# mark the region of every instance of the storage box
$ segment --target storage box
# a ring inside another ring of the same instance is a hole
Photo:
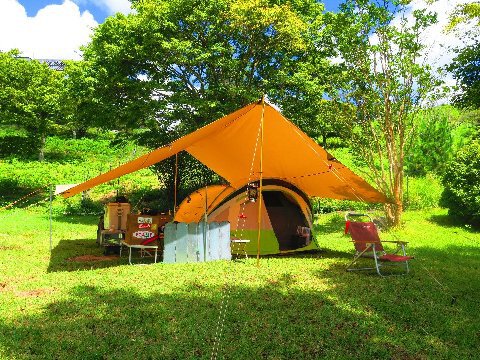
[[[172,220],[172,216],[167,214],[155,215],[145,215],[129,214],[127,217],[127,230],[125,236],[125,242],[131,245],[135,245],[140,244],[144,241],[160,234],[163,234],[163,228],[166,223]],[[159,242],[155,243],[159,245]]]
[[[127,216],[131,211],[131,204],[127,203],[107,203],[106,207],[104,219],[104,229],[112,230],[127,230]]]

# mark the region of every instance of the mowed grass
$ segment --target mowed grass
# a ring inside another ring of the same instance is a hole
[[[349,359],[477,359],[480,339],[480,233],[452,223],[444,210],[405,213],[403,230],[382,234],[385,239],[400,238],[409,241],[409,253],[415,256],[408,276],[381,278],[373,273],[347,273],[345,267],[351,259],[353,247],[343,235],[343,220],[340,214],[323,215],[317,222],[317,238],[323,250],[317,253],[262,258],[258,268],[255,259],[192,264],[129,266],[124,259],[100,262],[72,262],[66,260],[75,256],[102,253],[95,245],[96,217],[56,217],[53,224],[53,253],[49,252],[49,222],[46,214],[18,210],[0,212],[0,359],[77,359],[210,359],[310,359],[314,358]]]

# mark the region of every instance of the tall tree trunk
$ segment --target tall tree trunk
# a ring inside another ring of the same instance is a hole
[[[43,162],[44,160],[44,155],[46,139],[45,133],[40,136],[40,145],[38,161]]]
[[[325,133],[323,133],[321,134],[322,138],[322,146],[325,150],[327,147],[327,134]]]
[[[389,227],[396,227],[400,225],[403,211],[403,206],[402,202],[394,204],[390,203],[389,204],[385,204],[384,208],[387,221]]]
[[[385,204],[385,212],[388,224],[393,227],[397,227],[401,225],[401,221],[403,210],[403,164],[395,164],[393,170],[393,175],[394,177],[392,193],[393,197],[393,203],[389,204]]]

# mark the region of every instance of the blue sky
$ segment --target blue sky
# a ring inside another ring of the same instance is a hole
[[[111,7],[108,6],[109,3],[113,3],[114,0],[110,2],[97,0],[73,0],[78,6],[81,12],[87,11],[90,12],[98,23],[102,23],[106,17],[113,13]],[[65,0],[19,0],[18,2],[23,5],[29,17],[35,17],[38,11],[48,5],[54,4],[61,5]],[[338,0],[328,0],[324,2],[327,11],[336,11],[338,8],[338,4],[342,1]]]
[[[103,2],[99,1],[93,1],[85,0],[81,1],[73,0],[79,7],[81,12],[87,11],[90,12],[98,23],[102,23],[106,17],[112,14],[112,12],[108,7],[104,5],[102,7]],[[57,5],[61,5],[65,0],[19,0],[18,2],[23,5],[29,17],[34,17],[37,15],[38,11],[44,8],[48,5],[56,4]]]
[[[129,0],[0,0],[0,51],[6,51],[16,48],[25,56],[38,59],[82,59],[81,46],[88,44],[96,26],[104,21],[107,16],[120,12],[127,14],[131,11]],[[429,64],[435,69],[451,62],[454,55],[453,51],[448,51],[449,47],[463,46],[465,40],[459,35],[443,33],[445,26],[448,22],[448,16],[458,3],[478,1],[476,0],[437,0],[433,2],[426,0],[413,0],[406,14],[407,19],[411,19],[413,12],[424,8],[438,13],[439,23],[423,34],[422,39],[427,49],[424,53],[423,62]],[[326,11],[337,11],[341,0],[325,0]],[[453,79],[449,77],[446,82],[453,83]]]
[[[81,59],[81,47],[89,42],[94,28],[105,21],[105,18],[118,12],[126,14],[131,11],[129,0],[0,0],[0,51],[7,51],[16,47],[25,56],[40,59]],[[336,11],[341,0],[325,0],[325,6],[327,11]]]

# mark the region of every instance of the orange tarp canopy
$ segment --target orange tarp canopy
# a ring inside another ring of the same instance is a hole
[[[235,189],[226,185],[213,185],[198,189],[189,195],[183,200],[175,214],[174,220],[180,222],[198,222],[206,212],[209,213],[223,200],[229,195],[233,193]]]
[[[258,102],[246,106],[175,141],[110,171],[91,179],[64,192],[63,197],[69,197],[93,187],[124,175],[150,166],[182,151],[186,151],[227,180],[233,188],[238,188],[249,182],[258,180],[260,175],[260,147],[262,143],[260,133],[263,104]],[[263,178],[274,178],[288,181],[310,196],[371,202],[387,202],[385,196],[376,190],[361,178],[335,159],[272,106],[265,102],[263,117],[264,122],[263,157]]]

